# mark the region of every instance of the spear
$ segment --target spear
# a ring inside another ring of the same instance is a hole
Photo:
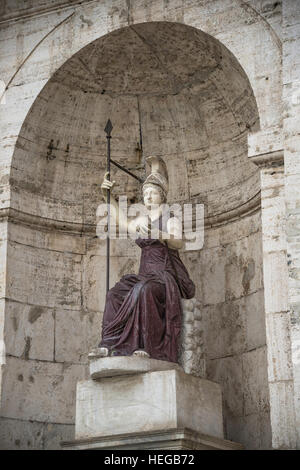
[[[111,146],[110,148],[111,132],[113,128],[110,118],[108,120],[106,126],[104,130],[106,134],[107,142],[107,168],[106,170],[108,174],[107,178],[110,182],[110,169],[111,163],[121,170],[123,171],[137,180],[142,184],[144,180],[133,173],[129,170],[118,163],[111,159]],[[110,291],[109,290],[110,263],[110,190],[108,190],[107,197],[107,221],[108,219],[107,227],[107,231],[106,260],[106,292]]]
[[[108,190],[107,195],[107,221],[108,225],[107,228],[106,255],[106,292],[110,291],[109,290],[109,286],[110,264],[110,190]],[[107,178],[110,182],[110,173],[111,153],[110,144],[111,136],[111,132],[113,128],[111,121],[108,119],[106,126],[104,130],[106,134],[107,142],[107,168],[106,170],[108,174]]]

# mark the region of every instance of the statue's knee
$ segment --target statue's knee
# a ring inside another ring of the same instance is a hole
[[[141,287],[141,291],[145,294],[147,294],[151,292],[152,292],[154,287],[152,282],[150,281],[148,282],[147,282]]]
[[[147,282],[143,285],[142,290],[143,294],[147,296],[151,295],[157,297],[161,297],[163,294],[162,290],[162,286],[158,283],[156,282],[151,281]],[[164,292],[164,287],[163,290]]]

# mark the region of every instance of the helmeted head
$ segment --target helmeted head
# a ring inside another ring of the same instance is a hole
[[[165,163],[161,157],[155,156],[149,156],[146,160],[151,166],[151,172],[146,179],[142,187],[144,199],[148,195],[146,194],[152,193],[154,196],[157,190],[160,194],[160,200],[159,204],[166,202],[168,190],[168,178],[167,169]]]
[[[158,206],[166,202],[166,197],[164,192],[161,187],[155,184],[149,183],[143,187],[143,197],[144,203],[147,209],[149,209],[153,206]]]

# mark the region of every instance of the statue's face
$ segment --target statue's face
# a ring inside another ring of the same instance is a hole
[[[149,209],[153,206],[156,205],[160,205],[162,202],[162,198],[161,193],[158,188],[154,185],[147,185],[143,192],[144,203],[147,209]]]

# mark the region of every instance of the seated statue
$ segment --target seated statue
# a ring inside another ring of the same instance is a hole
[[[188,299],[194,297],[195,287],[188,274],[179,256],[178,251],[183,245],[181,225],[179,219],[173,216],[166,220],[163,214],[161,205],[166,201],[168,186],[168,181],[166,167],[162,159],[158,157],[148,157],[147,161],[151,163],[152,169],[143,186],[143,196],[144,204],[148,212],[148,217],[140,216],[128,223],[127,218],[122,214],[118,213],[116,222],[130,233],[138,232],[140,236],[134,241],[141,249],[141,255],[140,266],[138,274],[127,274],[112,288],[107,293],[102,329],[102,338],[98,348],[94,349],[89,355],[90,358],[112,355],[126,356],[131,355],[138,355],[171,362],[178,362],[178,355],[182,313],[181,298]],[[107,191],[112,189],[114,183],[109,181],[105,176],[102,186],[103,193],[107,198]],[[148,228],[149,216],[152,226],[156,228],[157,238],[150,238]],[[117,202],[111,194],[111,204],[118,208]]]

